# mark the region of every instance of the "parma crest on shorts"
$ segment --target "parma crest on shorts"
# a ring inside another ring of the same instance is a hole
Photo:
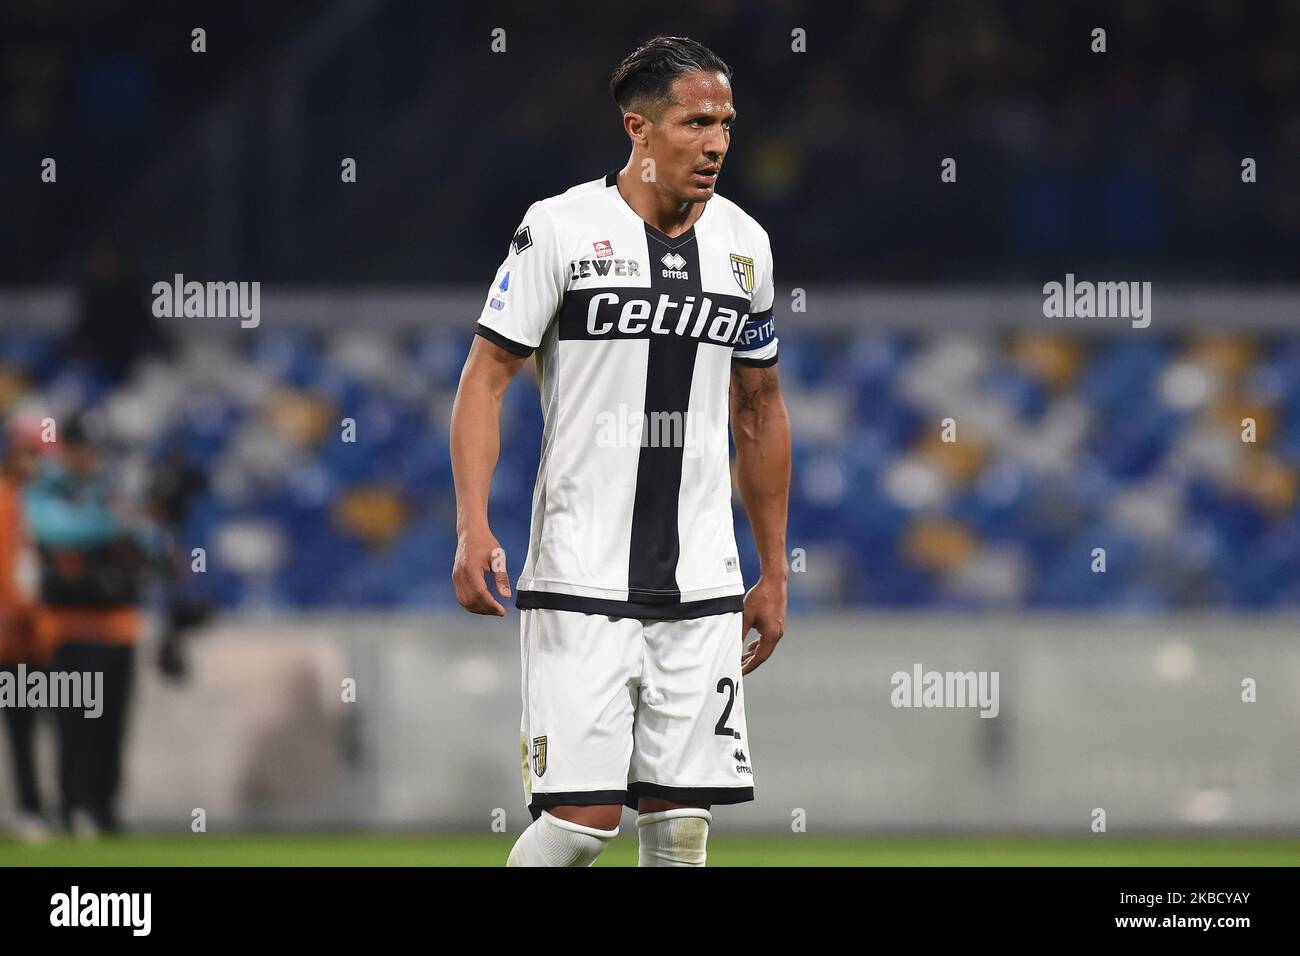
[[[543,776],[545,772],[547,763],[547,736],[539,736],[532,739],[532,764],[534,772],[539,778]]]

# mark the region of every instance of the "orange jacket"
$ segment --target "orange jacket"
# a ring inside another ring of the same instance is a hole
[[[7,479],[0,477],[0,664],[33,663],[45,663],[34,644],[33,608],[18,580],[19,568],[26,543],[20,490]]]
[[[25,595],[18,581],[18,570],[28,539],[23,518],[21,491],[6,480],[0,477],[0,664],[28,663],[48,667],[59,644],[74,641],[88,641],[118,645],[133,645],[142,632],[142,619],[136,607],[113,608],[109,610],[47,607]]]
[[[41,605],[34,612],[34,643],[37,656],[47,661],[60,644],[71,642],[88,642],[117,645],[135,645],[142,629],[142,618],[136,607],[123,607],[106,610],[88,609],[53,608]]]

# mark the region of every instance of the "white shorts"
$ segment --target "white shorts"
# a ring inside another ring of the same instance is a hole
[[[534,820],[547,806],[624,804],[636,810],[638,797],[659,797],[683,803],[729,804],[753,800],[753,782],[741,676],[742,613],[733,612],[687,620],[644,620],[550,609],[521,609],[522,704],[521,739],[525,798]]]

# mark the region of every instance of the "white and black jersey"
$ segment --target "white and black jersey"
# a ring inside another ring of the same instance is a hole
[[[647,223],[621,198],[613,173],[532,205],[513,237],[478,321],[477,333],[517,356],[535,355],[545,423],[533,504],[529,550],[517,584],[516,606],[652,619],[684,619],[741,610],[744,588],[732,522],[728,434],[730,369],[733,361],[761,367],[777,362],[771,248],[765,229],[733,203],[715,193],[691,229],[672,239]]]

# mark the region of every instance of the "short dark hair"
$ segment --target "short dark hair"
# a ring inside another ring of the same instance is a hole
[[[732,75],[732,68],[704,45],[685,37],[656,36],[641,45],[624,59],[611,75],[610,93],[622,112],[633,110],[655,116],[671,101],[671,85],[676,78],[698,71],[714,71],[724,73],[730,82]]]

